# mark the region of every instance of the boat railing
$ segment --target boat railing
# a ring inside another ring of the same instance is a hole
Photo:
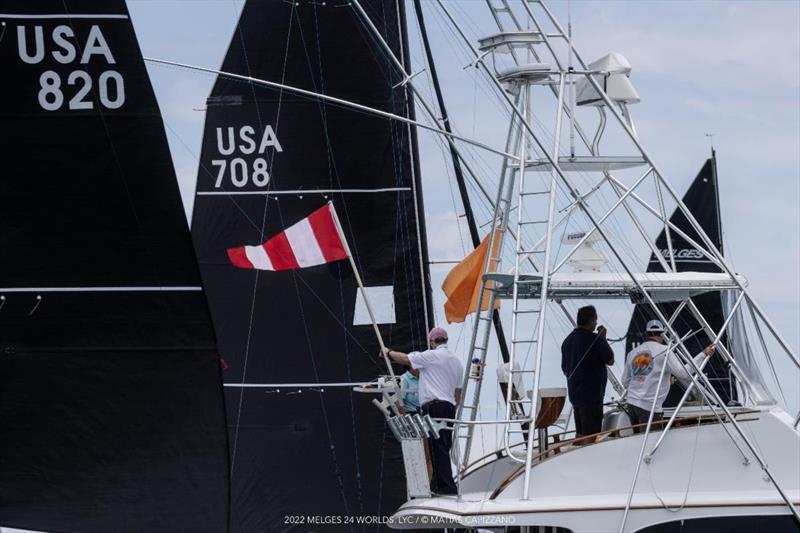
[[[545,460],[558,454],[571,452],[593,445],[605,442],[609,439],[624,438],[635,435],[637,430],[646,430],[647,422],[643,423],[617,427],[589,435],[556,442],[544,450],[533,455],[533,464],[539,464]],[[678,417],[669,429],[674,429],[688,425],[689,423],[708,424],[718,423],[717,415],[700,414],[693,416]],[[504,478],[490,495],[489,499],[494,499],[525,470],[525,465],[521,464]],[[669,419],[662,419],[651,423],[651,430],[660,429],[666,425]],[[464,470],[463,477],[473,472],[482,465],[475,468],[471,472],[467,471],[471,466],[497,453],[493,453],[482,457],[474,462]],[[758,413],[758,410],[747,409],[734,412],[734,417],[738,419],[742,415]],[[574,429],[557,434],[551,435],[554,437],[562,435],[575,433]],[[622,433],[627,431],[631,431],[630,435]],[[754,419],[745,419],[740,421],[749,421]],[[517,444],[525,444],[523,441]]]

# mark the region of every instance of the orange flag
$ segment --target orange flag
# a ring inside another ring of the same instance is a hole
[[[448,323],[463,323],[467,315],[476,311],[481,285],[481,281],[486,261],[490,238],[489,233],[477,247],[449,272],[443,283],[442,288],[448,298],[444,305],[445,315]],[[488,309],[490,293],[486,291],[480,309],[484,311]],[[492,257],[496,257],[496,252],[499,242],[499,234],[496,233],[493,245]],[[498,260],[494,259],[488,270],[493,271],[496,267]],[[499,308],[499,300],[495,303],[495,308]]]

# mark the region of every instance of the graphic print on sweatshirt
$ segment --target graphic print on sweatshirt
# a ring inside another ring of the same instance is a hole
[[[631,363],[631,373],[634,378],[635,379],[640,382],[644,382],[649,374],[652,372],[654,364],[654,359],[650,352],[639,352],[633,359]]]

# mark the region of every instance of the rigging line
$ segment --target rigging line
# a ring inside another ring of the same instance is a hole
[[[342,475],[342,470],[337,458],[336,450],[331,429],[330,422],[325,403],[321,395],[318,395],[322,414],[328,439],[328,443],[332,460],[344,507],[344,514],[349,515],[350,513]],[[305,335],[308,353],[314,377],[319,381],[319,373],[316,362],[312,341],[312,336],[306,320],[302,296],[297,281],[300,277],[297,270],[292,270],[291,272],[295,290],[301,321]],[[283,218],[281,204],[277,206],[278,215],[283,227],[285,224]],[[352,532],[352,524],[350,529]]]
[[[327,115],[324,102],[317,99],[317,105],[319,112],[325,137],[326,155],[326,161],[328,165],[328,174],[329,182],[333,184],[334,178],[340,189],[342,186],[341,181],[336,164],[328,131],[327,120]],[[298,17],[297,24],[306,62],[309,72],[311,85],[315,92],[317,92],[317,83],[314,77],[314,73],[312,61],[309,52],[309,47],[306,40],[302,25]],[[316,5],[314,5],[315,26],[317,55],[319,62],[318,66],[320,82],[320,90],[325,90],[322,66],[322,54],[319,45],[320,37],[317,17]],[[341,204],[344,209],[344,218],[354,237],[351,220],[347,203],[343,201]],[[355,252],[354,255],[354,260],[360,264],[360,255],[357,247],[358,245],[356,240],[351,238],[349,243]]]
[[[444,126],[447,131],[451,131],[451,125],[440,86],[436,67],[425,27],[424,17],[420,0],[415,0],[414,5],[427,59],[439,109]],[[450,150],[453,168],[473,247],[477,248],[481,241],[478,231],[477,226],[459,159],[459,155],[454,146],[450,145]],[[496,310],[491,310],[493,324],[503,360],[509,360],[509,355],[499,314]],[[473,130],[475,126],[474,114],[473,116]],[[473,113],[478,106],[473,105]]]
[[[136,225],[138,235],[142,240],[142,242],[148,242],[145,236],[141,221],[138,213],[126,178],[126,174],[124,170],[115,146],[102,106],[96,105],[97,115],[102,123],[105,135],[116,167],[118,171],[118,177],[124,189],[127,202]],[[147,262],[154,280],[160,280],[159,272],[156,266],[162,263],[151,248],[150,246],[144,246],[143,250],[147,252],[150,257]],[[91,85],[92,98],[95,103],[99,101],[96,85]],[[60,0],[65,13],[69,18],[70,13],[65,0]],[[70,17],[68,23],[74,35],[78,34]],[[83,48],[77,41],[75,45],[82,56]],[[160,113],[156,112],[156,118],[160,121]],[[177,189],[177,179],[174,184]],[[154,93],[152,98],[156,99]],[[177,195],[180,197],[179,190]]]
[[[317,104],[325,137],[326,157],[329,183],[333,186],[335,181],[336,185],[342,187],[341,181],[335,159],[328,129],[328,120],[326,108],[323,102],[318,101]],[[351,414],[351,422],[352,450],[356,472],[358,503],[362,515],[364,511],[363,502],[363,491],[361,483],[361,472],[358,449],[353,393],[351,389],[348,395]],[[323,56],[320,46],[320,40],[319,21],[317,5],[313,6],[316,49],[318,61],[317,67],[321,91],[325,92],[325,80],[323,70]],[[303,47],[312,85],[316,91],[316,83],[314,79],[312,62],[308,51],[308,47],[302,27],[298,19],[298,28]],[[348,379],[352,379],[350,355],[347,344],[349,330],[343,326],[345,368]],[[340,275],[337,278],[339,290],[342,323],[346,318],[344,303],[344,288],[341,273],[342,267],[340,263],[336,265]],[[347,203],[343,201],[345,218],[350,222]],[[304,282],[311,291],[308,284]]]
[[[364,512],[363,491],[361,480],[362,476],[358,450],[358,443],[356,427],[356,419],[354,397],[353,391],[351,387],[348,394],[348,398],[351,412],[351,433],[353,445],[352,451],[356,472],[359,507],[363,516]],[[352,374],[350,352],[348,348],[348,336],[349,332],[346,327],[343,332],[345,367],[347,379],[352,380]],[[341,316],[345,317],[344,291],[341,274],[342,274],[342,264],[340,263],[336,266],[339,272],[338,281],[340,296],[340,306]],[[383,495],[379,489],[378,495]],[[381,461],[381,470],[384,464]],[[378,497],[379,501],[383,498]]]
[[[339,319],[336,313],[328,306],[324,300],[299,273],[299,271],[294,271],[299,279],[322,306],[341,327],[362,351],[362,353],[369,355],[371,352],[365,348],[349,330],[343,321]],[[381,370],[384,368],[378,363],[371,358],[369,359],[376,368]]]
[[[322,395],[319,395],[320,407],[327,433],[332,462],[334,466],[342,500],[346,513],[349,514],[349,507],[345,491],[341,468],[339,464],[331,431],[330,422]],[[296,269],[291,275],[294,283],[298,306],[306,336],[308,351],[315,377],[319,381],[319,375],[313,350],[311,339],[305,317],[303,302],[298,283],[298,279],[310,289],[305,281]],[[285,82],[286,65],[288,61],[288,52],[291,40],[292,21],[296,22],[303,49],[309,69],[312,68],[299,11],[298,4],[294,3],[290,9],[291,13],[286,43],[286,52],[281,82]],[[282,227],[285,227],[281,205],[277,204],[277,211]],[[326,142],[328,140],[325,111],[321,109],[326,135]],[[278,119],[279,121],[283,92],[283,88],[280,93],[281,97],[278,108]],[[323,303],[327,311],[341,324],[335,314]],[[315,291],[311,290],[315,297],[319,299]],[[362,501],[361,493],[359,490],[359,501]],[[265,216],[266,210],[267,197],[265,197]],[[330,169],[331,160],[329,155],[328,161]],[[314,11],[316,21],[316,5]],[[293,17],[297,9],[297,17]],[[318,103],[319,107],[323,108],[322,104]],[[354,530],[351,524],[350,531]],[[313,71],[311,78],[313,84]]]
[[[687,501],[691,485],[697,452],[697,448],[699,437],[701,421],[701,417],[698,416],[695,431],[695,438],[693,446],[689,471],[685,493],[682,503],[676,508],[670,508],[658,493],[655,486],[652,473],[648,476],[651,488],[654,494],[666,511],[676,513],[684,509]],[[705,396],[701,398],[701,409],[706,403]],[[644,461],[649,471],[652,468],[649,461]]]
[[[320,403],[327,431],[333,462],[335,466],[341,496],[347,513],[348,507],[340,467],[337,460],[326,409],[321,394]],[[286,41],[281,81],[285,80],[289,49],[291,41],[292,23],[295,19],[295,4],[290,9],[289,25]],[[316,378],[319,379],[305,320],[302,303],[297,284],[297,273],[293,272],[292,278],[294,279],[301,315],[306,333],[308,345]],[[248,335],[248,353],[252,325],[254,317],[254,307],[257,291],[257,282],[253,290],[253,307],[251,307],[251,314]],[[262,241],[265,227],[268,208],[268,197],[265,196],[261,231]],[[276,123],[276,131],[280,121],[283,98],[283,88],[279,93]],[[251,87],[254,97],[254,102],[259,118],[259,122],[261,125],[261,115],[258,100],[255,96],[255,89],[251,83]],[[237,420],[236,435],[238,439],[239,424],[241,415],[241,399],[243,395],[243,389],[240,393],[240,407]],[[277,205],[278,215],[281,221],[281,226],[285,227],[280,205]],[[273,151],[270,163],[272,169],[275,153]],[[246,55],[246,49],[243,41],[243,50]],[[245,363],[245,373],[247,362],[246,358]],[[248,63],[246,68],[250,68]],[[257,273],[256,280],[259,278]]]
[[[443,16],[438,10],[434,10],[434,22],[438,25],[438,34],[446,34],[450,36],[445,40],[452,55],[462,64],[470,64],[474,61],[462,47],[456,46],[452,43],[457,42],[458,36]],[[500,102],[493,88],[488,88],[483,84],[479,83],[480,90],[487,98],[484,102],[490,103],[499,116],[511,119],[511,115],[508,110]],[[472,77],[478,79],[477,75]],[[451,5],[456,6],[455,2]]]
[[[416,245],[418,257],[418,265],[410,265],[411,269],[419,268],[424,310],[424,324],[420,329],[420,338],[425,339],[428,328],[435,324],[434,300],[428,264],[429,254],[424,203],[424,192],[422,186],[422,177],[419,135],[418,129],[407,125],[406,130],[409,143],[407,153],[411,154],[410,159],[411,177],[414,194],[412,206],[415,223],[415,241],[409,241]],[[395,11],[397,21],[398,41],[400,52],[400,61],[405,71],[413,73],[408,24],[408,18],[406,13],[405,6],[402,2],[395,2]],[[403,85],[401,93],[402,99],[402,105],[406,115],[416,120],[416,99],[422,100],[422,94],[414,92],[413,87]],[[434,122],[436,117],[431,117]]]
[[[213,175],[209,170],[202,160],[188,145],[184,140],[172,127],[165,119],[163,122],[166,127],[197,162],[200,169],[213,179]],[[258,231],[259,227],[256,223],[230,194],[236,194],[235,192],[231,193],[226,193],[220,192],[220,194],[227,194],[231,202],[236,208],[253,227]],[[195,183],[195,192],[194,197],[201,195],[208,194],[210,193],[198,192],[197,189],[199,178]],[[193,201],[192,216],[194,215],[194,203]]]
[[[249,356],[252,337],[252,330],[255,317],[254,313],[258,290],[258,283],[262,271],[256,270],[253,283],[247,339],[243,364],[242,382],[245,382],[248,368]],[[242,389],[239,394],[233,447],[230,465],[230,479],[233,480],[235,462],[238,446],[238,442],[244,398],[244,390]],[[294,9],[290,9],[290,14],[288,24],[287,40],[284,53],[284,59],[282,73],[282,81],[285,76],[288,57],[289,46]],[[268,197],[265,197],[261,225],[259,230],[263,242],[268,204]],[[280,111],[284,92],[280,90],[278,98],[278,106],[276,122],[276,130],[277,130],[280,117]],[[241,16],[237,21],[237,29],[241,31],[240,22]],[[258,105],[254,94],[254,102],[258,112]],[[273,151],[270,163],[271,169],[274,156]],[[246,65],[249,71],[249,65],[246,60]],[[244,50],[244,42],[241,42]],[[241,13],[244,14],[244,8]]]
[[[357,14],[358,27],[363,39],[368,43],[367,48],[377,62],[382,62],[385,67],[384,75],[389,85],[394,81],[391,77],[393,71],[390,54],[385,52],[381,44],[382,35],[376,26],[375,31],[380,34],[377,38],[367,26],[366,36],[363,31],[366,26],[365,16],[371,21],[365,11],[362,17]],[[410,264],[406,253],[401,256],[403,261],[402,268],[407,280],[412,280],[412,290],[405,293],[409,309],[413,309],[411,298],[413,294],[422,294],[426,326],[429,321],[432,310],[428,305],[429,294],[427,289],[424,263],[420,265],[420,280],[423,286],[418,288],[413,273],[409,275],[409,271],[413,272],[414,266]],[[393,281],[397,276],[397,248],[399,243],[412,242],[408,234],[403,231],[409,229],[401,222],[406,219],[399,195],[396,200],[398,214],[395,224],[395,235],[401,237],[395,239],[395,249],[393,267]],[[398,155],[397,148],[399,141],[393,140],[401,137],[396,124],[392,123],[389,128],[392,139],[392,162],[394,166],[395,177],[403,175],[398,170]],[[418,191],[415,190],[414,197],[415,214],[413,218],[416,223],[415,229],[418,237],[416,242],[421,263],[424,258],[421,236],[420,222],[421,218],[417,209],[418,203]],[[411,160],[410,165],[412,176],[412,186],[417,187],[415,171],[416,160]],[[394,90],[390,90],[389,103],[393,112],[397,107]],[[424,332],[412,331],[412,341],[424,337]],[[412,150],[413,133],[409,128],[408,133],[409,150]],[[384,13],[382,18],[384,28],[388,27]],[[410,108],[406,106],[405,111],[410,114]],[[372,48],[376,46],[378,51]]]
[[[323,123],[325,130],[328,154],[329,172],[330,177],[331,163],[333,167],[333,173],[337,181],[341,180],[332,154],[332,147],[327,129],[327,116],[325,110],[325,106],[323,102],[318,102],[322,117]],[[308,48],[301,26],[300,31],[307,63],[311,69],[311,60],[308,52]],[[318,56],[323,57],[319,48],[319,33],[318,26],[314,26],[317,32],[317,44]],[[347,203],[344,203],[345,216],[348,222],[350,222],[350,215]],[[324,92],[324,79],[322,75],[322,66],[320,62],[320,82]],[[355,259],[360,263],[360,255],[356,249]],[[312,74],[312,82],[315,90],[317,87]],[[352,229],[352,224],[349,224],[348,229]],[[353,242],[355,248],[355,240],[351,239]],[[400,198],[398,194],[398,203]]]
[[[369,31],[365,34],[363,30],[364,22],[357,14],[356,19],[362,38],[367,43],[366,48],[377,62],[383,63],[384,68],[381,72],[390,88],[388,104],[391,111],[396,111],[397,105],[393,88],[392,69],[386,54],[372,48],[377,45],[379,50],[380,45]],[[404,213],[402,201],[398,196],[395,203],[397,213],[394,226],[394,249],[392,265],[392,280],[396,282],[398,266],[398,247],[400,243],[405,243],[404,227],[402,223]],[[391,160],[395,181],[402,173],[397,167],[403,164],[398,161],[397,147],[400,142],[399,138],[402,136],[393,122],[389,127],[389,134],[391,141],[392,156]],[[408,266],[405,255],[403,253],[403,266],[402,270],[408,280],[413,278],[408,276]],[[412,291],[406,291],[406,298],[409,309],[413,308],[411,301]],[[383,27],[386,31],[388,25],[383,12]],[[412,338],[416,339],[419,331],[412,331]]]
[[[175,67],[201,72],[216,74],[223,77],[254,83],[275,89],[281,89],[294,94],[313,99],[323,100],[344,107],[356,109],[365,113],[380,116],[388,119],[411,124],[420,128],[467,143],[512,160],[518,160],[517,156],[507,153],[476,140],[452,133],[448,133],[440,128],[367,106],[350,101],[279,83],[219,70],[166,60],[144,57],[146,62]]]

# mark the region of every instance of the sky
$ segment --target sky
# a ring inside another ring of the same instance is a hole
[[[711,133],[718,160],[725,252],[737,271],[747,276],[753,293],[795,352],[800,348],[800,123],[800,1],[630,1],[601,1],[551,2],[551,7],[563,24],[571,11],[574,43],[589,62],[611,51],[622,53],[632,65],[631,79],[642,100],[631,107],[641,141],[681,195],[709,155]],[[240,0],[128,0],[131,13],[144,56],[215,68],[220,66],[242,6]],[[459,132],[501,147],[508,123],[497,104],[488,100],[486,82],[469,81],[468,56],[454,39],[432,2],[425,2],[426,20],[453,124]],[[185,206],[190,217],[204,117],[203,110],[214,76],[151,64],[149,70],[162,111]],[[468,252],[468,237],[460,206],[454,198],[451,170],[435,137],[422,132],[420,153],[426,214],[431,260],[458,260]],[[466,0],[450,4],[471,37],[494,32],[484,1]],[[779,352],[775,357],[791,407],[800,407],[800,375]],[[410,37],[414,71],[424,68],[414,16],[410,15]],[[449,266],[433,265],[431,270],[440,324],[442,296],[438,288]],[[466,350],[464,330],[451,326],[451,337],[458,337],[458,348]],[[496,161],[488,157],[474,161],[489,168]],[[549,375],[555,380],[558,366]]]

